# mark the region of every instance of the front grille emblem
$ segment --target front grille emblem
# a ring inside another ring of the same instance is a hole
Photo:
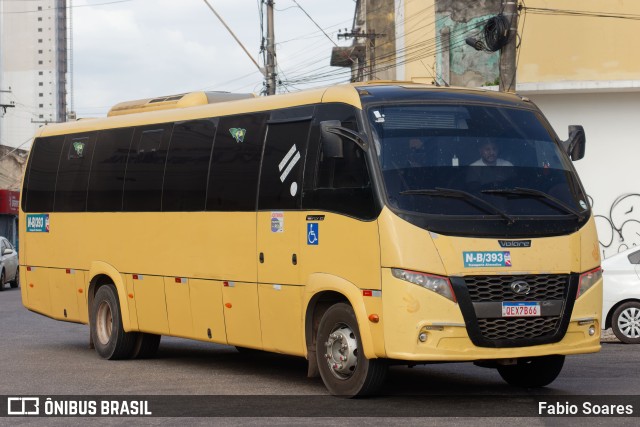
[[[514,281],[510,286],[511,290],[517,295],[526,295],[530,292],[531,288],[529,284],[527,282],[520,280],[516,281]]]

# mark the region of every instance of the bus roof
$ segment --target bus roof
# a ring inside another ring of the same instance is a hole
[[[437,100],[467,102],[487,102],[522,106],[527,100],[514,95],[479,89],[443,87],[409,82],[387,81],[375,81],[371,82],[343,84],[325,88],[315,89],[267,97],[258,97],[177,108],[167,108],[158,110],[142,108],[140,113],[113,115],[103,118],[82,119],[72,122],[51,124],[41,127],[36,136],[48,136],[91,131],[96,130],[168,122],[191,120],[202,118],[263,111],[320,103],[341,102],[360,108],[370,103],[419,100]],[[124,109],[146,100],[118,103],[114,108]]]

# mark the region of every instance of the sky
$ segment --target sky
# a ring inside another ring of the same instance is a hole
[[[204,90],[251,93],[261,91],[264,79],[257,67],[228,32],[203,0],[73,0],[73,107],[79,117],[103,117],[111,106],[123,101]],[[274,14],[276,49],[279,77],[284,83],[279,92],[294,91],[310,87],[324,86],[349,81],[349,69],[329,66],[331,50],[335,43],[341,46],[351,45],[351,40],[337,39],[338,30],[351,30],[356,0],[297,0],[299,4],[328,35],[324,35],[292,0],[276,0]],[[261,67],[263,63],[260,53],[261,31],[259,12],[260,0],[209,0],[210,4],[223,19]]]

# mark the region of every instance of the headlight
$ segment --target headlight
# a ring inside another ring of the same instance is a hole
[[[407,270],[392,268],[391,270],[394,277],[420,286],[436,293],[456,303],[456,299],[452,289],[451,284],[448,278],[431,274],[424,273]]]
[[[595,269],[580,275],[579,284],[576,299],[578,298],[599,281],[602,277],[602,269],[599,267]]]

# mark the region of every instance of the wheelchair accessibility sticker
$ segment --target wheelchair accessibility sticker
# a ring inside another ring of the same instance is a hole
[[[307,244],[310,245],[318,245],[319,239],[319,224],[317,223],[307,223]]]

